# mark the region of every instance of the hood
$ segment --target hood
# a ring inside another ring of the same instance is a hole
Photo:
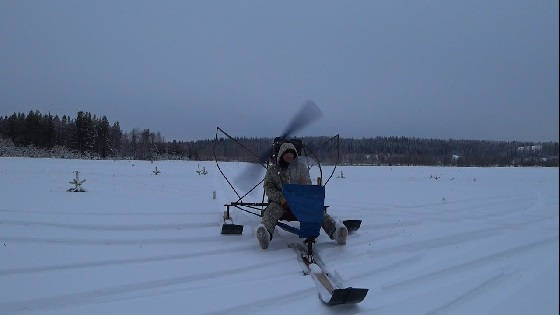
[[[280,163],[280,160],[283,154],[287,151],[292,150],[295,154],[296,158],[298,155],[296,148],[292,143],[286,142],[281,145],[277,156],[277,163]]]

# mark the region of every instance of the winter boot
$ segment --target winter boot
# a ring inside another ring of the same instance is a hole
[[[336,229],[332,235],[331,234],[331,239],[333,239],[340,245],[345,245],[348,233],[348,230],[345,225],[337,221],[336,225]]]
[[[263,224],[259,224],[256,231],[257,240],[258,240],[260,246],[263,250],[268,248],[269,245],[271,240],[271,235]]]

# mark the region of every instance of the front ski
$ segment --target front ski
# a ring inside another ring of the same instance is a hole
[[[354,232],[360,228],[362,220],[344,220],[343,223],[347,228],[349,233],[350,233]]]
[[[298,261],[305,275],[311,275],[319,294],[321,301],[328,305],[350,304],[354,304],[362,302],[368,293],[368,289],[348,287],[344,288],[339,281],[335,281],[328,272],[325,271],[323,263],[315,252],[311,257],[307,254],[307,249],[301,244],[290,244],[296,250],[298,257]]]
[[[243,231],[243,225],[238,225],[231,223],[225,223],[222,225],[221,234],[230,235],[241,235]]]
[[[221,231],[221,234],[230,235],[241,235],[243,231],[243,225],[240,225],[234,224],[232,219],[230,215],[229,214],[229,209],[228,207],[228,211],[224,211],[223,218],[223,223]]]

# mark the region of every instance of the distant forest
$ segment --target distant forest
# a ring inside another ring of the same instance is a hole
[[[18,148],[29,148],[24,155],[34,155],[29,153],[39,150],[48,156],[67,158],[95,158],[157,160],[163,159],[213,160],[214,140],[182,141],[168,141],[158,132],[153,132],[148,129],[127,131],[121,129],[119,122],[110,123],[106,116],[97,116],[87,112],[77,112],[76,117],[42,114],[36,110],[28,113],[15,113],[10,116],[0,116],[0,139],[0,156],[15,156]],[[312,153],[324,164],[333,164],[338,160],[341,165],[429,165],[454,166],[558,166],[559,144],[555,142],[536,142],[425,139],[401,137],[383,137],[354,139],[340,138],[338,148],[336,140],[328,137],[305,137],[301,139]],[[222,161],[255,161],[254,155],[265,151],[271,146],[273,138],[220,138],[215,146],[217,158]],[[251,154],[241,147],[239,143],[255,153]]]

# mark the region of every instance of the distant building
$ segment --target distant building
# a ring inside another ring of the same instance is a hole
[[[542,145],[534,145],[530,146],[526,146],[518,147],[517,150],[521,152],[533,152],[542,151]]]

